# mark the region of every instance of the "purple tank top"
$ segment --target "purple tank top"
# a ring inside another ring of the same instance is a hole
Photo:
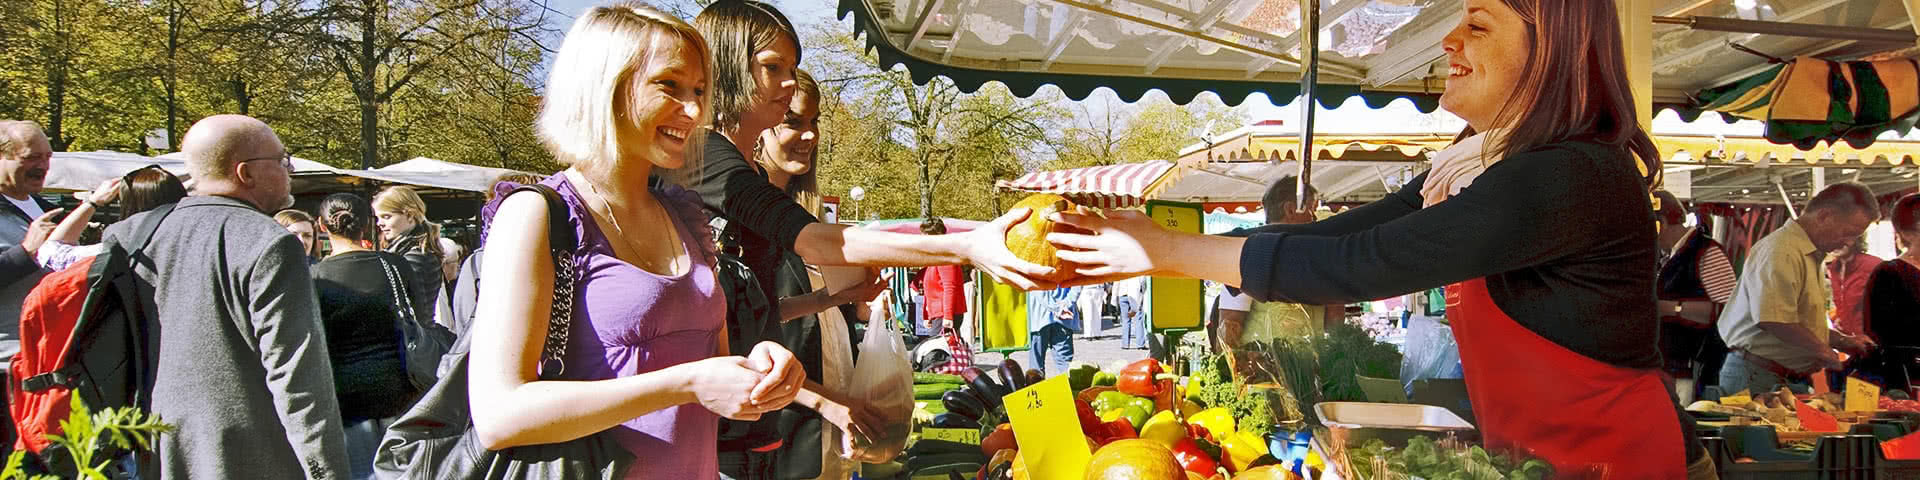
[[[582,243],[577,255],[575,311],[564,357],[565,371],[558,377],[565,380],[601,380],[625,377],[715,356],[719,332],[724,324],[725,302],[717,287],[707,217],[700,208],[698,195],[673,185],[653,191],[673,216],[672,226],[692,258],[690,269],[677,276],[658,276],[615,257],[609,241],[565,175],[554,175],[543,183],[555,188],[568,204],[570,221]],[[716,441],[719,417],[694,402],[646,414],[610,429],[611,435],[637,456],[628,479],[717,479]]]

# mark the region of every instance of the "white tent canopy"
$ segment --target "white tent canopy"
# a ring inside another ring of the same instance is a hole
[[[90,190],[109,180],[119,178],[132,171],[151,165],[157,165],[181,177],[187,176],[187,168],[183,160],[172,158],[154,158],[131,153],[104,151],[87,152],[54,152],[44,188],[51,191],[85,191]]]
[[[421,157],[374,170],[339,169],[316,161],[295,157],[292,161],[294,168],[292,174],[296,179],[296,193],[329,184],[328,178],[352,177],[383,182],[473,192],[485,192],[499,175],[517,171],[506,169],[467,165]],[[54,152],[45,189],[59,192],[91,190],[107,180],[119,178],[137,169],[156,164],[191,184],[184,154],[177,152],[151,157],[125,152],[96,151],[92,152]],[[308,184],[310,188],[301,189],[299,184]]]

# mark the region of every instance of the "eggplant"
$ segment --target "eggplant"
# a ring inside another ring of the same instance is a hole
[[[1026,387],[1025,369],[1020,366],[1014,359],[1005,359],[1000,365],[998,370],[1000,378],[1009,390],[1018,390]]]
[[[1027,382],[1029,385],[1036,384],[1044,380],[1045,376],[1043,373],[1037,370],[1029,369],[1026,373]]]
[[[1003,397],[1009,394],[1013,391],[996,382],[988,372],[980,367],[977,366],[964,370],[964,375],[977,394],[981,396],[987,403],[989,407],[996,408],[1000,406]]]
[[[977,429],[981,427],[977,420],[964,417],[964,416],[949,412],[936,415],[932,421],[931,426],[938,428],[960,428]]]
[[[946,392],[941,399],[948,412],[962,415],[977,421],[982,418],[986,409],[985,402],[963,389]]]

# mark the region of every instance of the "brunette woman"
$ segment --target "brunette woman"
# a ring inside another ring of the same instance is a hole
[[[1615,1],[1466,0],[1461,21],[1442,43],[1450,65],[1441,105],[1470,124],[1453,146],[1435,155],[1433,168],[1386,198],[1317,223],[1261,227],[1245,238],[1184,234],[1163,229],[1142,214],[1062,215],[1064,221],[1095,231],[1094,235],[1052,234],[1055,244],[1084,250],[1059,252],[1093,280],[1140,275],[1202,278],[1239,286],[1258,300],[1338,305],[1445,286],[1468,388],[1486,445],[1492,449],[1523,449],[1554,464],[1562,477],[1685,478],[1691,472],[1707,477],[1713,470],[1660,371],[1654,289],[1655,235],[1647,172],[1659,172],[1657,149],[1640,125],[1627,76]]]

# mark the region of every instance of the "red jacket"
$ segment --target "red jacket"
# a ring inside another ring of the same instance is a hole
[[[965,281],[961,274],[961,267],[956,265],[926,267],[922,278],[923,284],[922,290],[925,297],[925,318],[951,318],[956,319],[966,312],[965,297],[962,290]]]

